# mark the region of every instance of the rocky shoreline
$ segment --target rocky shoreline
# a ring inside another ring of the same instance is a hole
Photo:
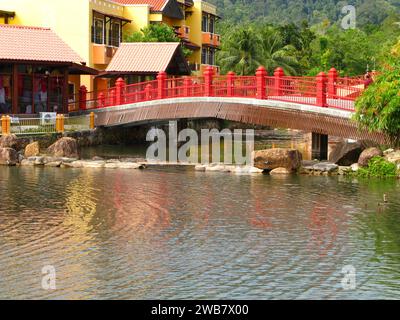
[[[144,159],[104,159],[96,157],[90,160],[83,160],[79,158],[78,141],[70,137],[62,137],[47,148],[43,154],[38,141],[33,142],[21,148],[17,137],[11,135],[0,137],[0,165],[15,166],[38,166],[60,168],[93,168],[116,169],[143,169],[150,166],[189,166],[199,172],[220,172],[238,174],[268,174],[272,176],[279,176],[297,174],[315,176],[341,176],[352,175],[360,169],[368,166],[369,161],[375,157],[383,157],[387,162],[396,164],[400,173],[400,150],[389,149],[383,152],[377,147],[365,148],[357,157],[358,161],[348,166],[340,165],[341,159],[338,163],[302,160],[302,155],[298,150],[279,148],[255,151],[252,155],[254,166],[244,165],[226,165],[222,163],[201,164],[156,162],[149,162]],[[347,163],[353,162],[347,159]]]

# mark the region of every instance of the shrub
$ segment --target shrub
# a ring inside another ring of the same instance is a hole
[[[389,162],[382,157],[378,156],[373,158],[369,161],[368,166],[364,168],[360,168],[357,172],[357,176],[360,177],[364,177],[368,178],[371,177],[382,178],[393,177],[397,177],[397,168],[396,164],[392,163]]]

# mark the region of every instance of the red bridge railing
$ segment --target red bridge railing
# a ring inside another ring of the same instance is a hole
[[[229,97],[250,98],[291,102],[322,107],[333,108],[354,111],[354,102],[364,89],[364,81],[360,78],[340,78],[334,68],[330,70],[328,74],[321,73],[315,77],[300,77],[286,76],[281,68],[276,69],[273,75],[269,76],[264,68],[260,67],[257,71],[255,76],[238,76],[231,72],[224,76],[215,76],[212,68],[207,68],[202,77],[190,77],[170,78],[163,72],[159,73],[156,80],[126,85],[123,79],[117,79],[115,86],[106,90],[88,92],[84,86],[80,87],[79,94],[69,102],[69,111],[75,111],[102,108],[162,99],[190,97]]]

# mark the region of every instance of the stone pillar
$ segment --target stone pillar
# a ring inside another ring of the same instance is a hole
[[[257,89],[256,98],[259,99],[266,99],[266,79],[267,73],[266,69],[262,66],[261,66],[257,69],[256,74],[256,85]]]
[[[317,89],[316,96],[316,105],[320,107],[326,107],[327,105],[327,95],[326,97],[327,90],[326,92],[327,86],[327,78],[326,73],[322,72],[317,75],[316,80],[316,85]]]

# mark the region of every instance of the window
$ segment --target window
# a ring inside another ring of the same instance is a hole
[[[12,69],[11,65],[0,65],[0,114],[7,114],[11,113],[12,105]]]
[[[210,17],[209,24],[209,32],[211,33],[215,33],[215,28],[214,30],[215,24],[215,19],[214,17]]]
[[[203,15],[202,18],[202,31],[204,32],[208,32],[208,17],[207,15]]]
[[[93,21],[93,28],[92,26],[93,32],[93,42],[97,44],[104,44],[104,19],[97,17],[95,17]]]
[[[110,36],[109,40],[109,44],[112,46],[119,47],[120,43],[120,34],[121,28],[120,21],[112,21],[111,24]]]
[[[207,52],[207,48],[202,48],[202,52],[201,61],[202,64],[207,64],[208,62],[206,61],[208,61],[207,57],[208,59]]]
[[[213,49],[209,49],[208,56],[208,64],[213,65],[215,65],[215,50]]]

